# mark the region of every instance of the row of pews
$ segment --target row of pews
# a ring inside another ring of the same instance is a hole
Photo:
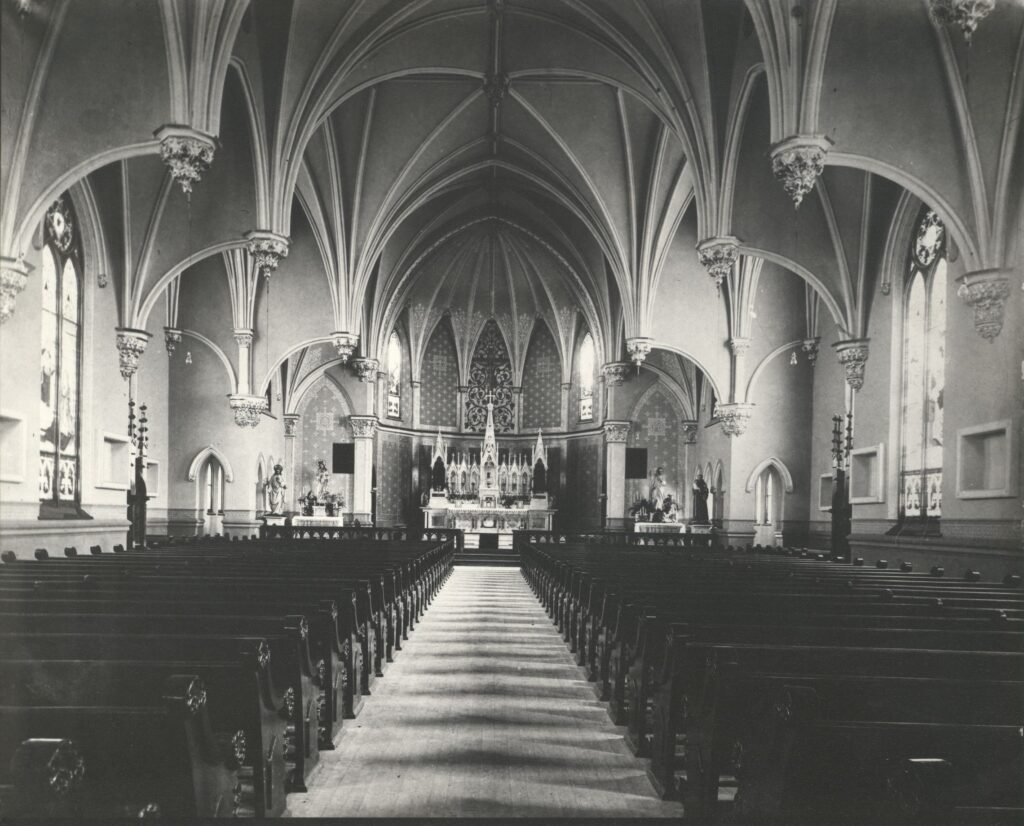
[[[538,542],[535,537],[516,536],[525,577],[564,636],[635,753],[649,758],[649,774],[660,795],[683,800],[684,818],[702,822],[841,823],[1019,823],[1024,821],[1024,604],[1018,576],[1001,583],[944,580],[938,568],[929,575],[832,563],[821,555],[782,548],[770,554],[730,548],[714,553],[599,545],[582,541]]]
[[[153,814],[182,819],[221,816],[273,817],[284,814],[288,792],[303,791],[322,750],[331,750],[345,720],[354,718],[453,567],[453,541],[228,540],[209,537],[132,551],[102,552],[98,545],[85,555],[70,547],[60,559],[38,550],[31,561],[4,552],[0,580],[0,817],[110,818]]]

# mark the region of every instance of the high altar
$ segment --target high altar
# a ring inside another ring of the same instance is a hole
[[[429,503],[422,508],[426,527],[462,529],[466,534],[467,544],[471,547],[479,541],[479,536],[489,534],[510,537],[513,530],[551,530],[554,510],[549,507],[546,481],[548,465],[546,449],[540,431],[533,449],[532,461],[527,462],[527,455],[499,459],[493,419],[493,403],[488,401],[486,426],[479,461],[449,453],[446,441],[439,431],[436,439],[431,460],[431,489]]]

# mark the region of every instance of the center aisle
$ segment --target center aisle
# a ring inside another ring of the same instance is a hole
[[[321,762],[310,781],[308,793],[288,795],[291,816],[335,817],[681,817],[681,805],[658,800],[645,774],[645,761],[632,756],[617,729],[517,568],[457,567],[382,679],[378,680],[358,719],[345,722],[335,752],[321,752]]]

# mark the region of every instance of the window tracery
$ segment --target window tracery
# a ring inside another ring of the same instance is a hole
[[[579,385],[580,389],[579,416],[580,421],[593,421],[593,413],[594,379],[596,357],[593,339],[589,332],[584,335],[581,345],[579,356]]]
[[[397,331],[393,331],[389,339],[387,355],[387,418],[401,418],[401,364],[402,360],[401,343]]]
[[[491,319],[485,325],[479,339],[471,362],[466,404],[466,430],[483,431],[486,426],[488,394],[493,394],[493,416],[496,433],[509,432],[514,429],[514,407],[512,393],[512,369],[508,350],[495,320]]]

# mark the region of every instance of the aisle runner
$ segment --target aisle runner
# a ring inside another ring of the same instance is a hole
[[[681,805],[658,801],[644,773],[644,761],[633,757],[606,712],[517,568],[458,568],[367,700],[359,719],[346,721],[335,752],[324,752],[307,794],[288,796],[292,816],[349,817],[466,817],[509,816],[548,817],[680,817]]]

